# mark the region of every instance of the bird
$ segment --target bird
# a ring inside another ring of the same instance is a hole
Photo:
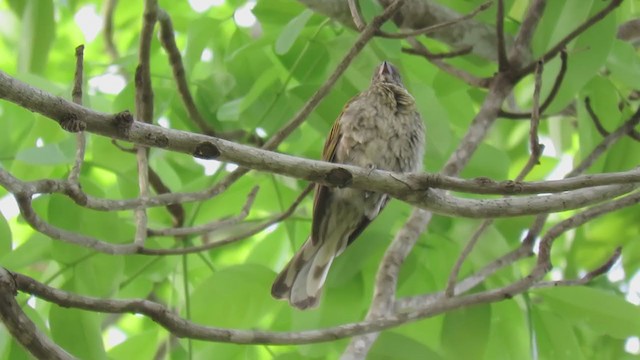
[[[425,127],[414,98],[404,86],[399,71],[390,62],[384,61],[375,69],[369,88],[348,101],[332,127],[323,148],[322,161],[352,165],[365,168],[399,172],[415,172],[422,171],[425,141]],[[272,286],[271,293],[274,298],[288,300],[291,306],[301,310],[317,307],[331,264],[363,231],[378,215],[390,200],[387,194],[349,188],[335,188],[316,184],[312,217],[311,233],[306,241],[276,278]]]

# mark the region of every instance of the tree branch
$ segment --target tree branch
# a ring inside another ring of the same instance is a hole
[[[159,9],[158,14],[158,19],[160,26],[160,40],[163,47],[167,53],[173,72],[173,76],[177,86],[178,92],[190,119],[195,122],[202,133],[212,136],[217,136],[214,130],[204,118],[196,106],[188,86],[186,78],[186,74],[182,60],[182,57],[175,41],[173,26],[170,16],[166,11]]]
[[[431,186],[428,175],[396,174],[383,171],[373,171],[352,166],[331,164],[324,162],[304,159],[254,148],[199,134],[190,133],[137,122],[130,123],[127,131],[122,131],[117,121],[122,115],[118,114],[114,116],[90,110],[26,85],[0,72],[0,97],[16,103],[26,108],[54,119],[64,118],[70,114],[83,119],[87,125],[87,131],[119,139],[131,141],[141,145],[154,146],[169,150],[193,154],[195,157],[216,158],[222,161],[229,161],[248,168],[276,173],[332,186],[347,186],[387,193],[402,200],[424,208],[455,215],[460,214],[455,208],[444,204],[432,204],[427,201],[445,199],[442,195],[434,195],[432,191],[415,192]],[[157,206],[179,201],[190,201],[202,199],[203,194],[187,193],[182,195],[170,194],[160,195],[152,199],[124,200],[116,201],[120,208],[129,208],[133,205]],[[464,188],[472,188],[475,181],[475,189],[486,187],[499,193],[511,194],[520,192],[521,185],[511,183],[493,184],[482,179],[468,182],[458,180],[452,181],[452,186],[460,186]],[[480,135],[472,132],[453,156],[456,159],[464,159],[469,157],[479,140]],[[581,181],[599,181],[615,179],[616,183],[632,183],[637,181],[637,173],[632,172],[623,176],[595,177]],[[474,122],[485,121],[495,115],[482,110]],[[533,187],[549,189],[563,183],[536,183]],[[445,170],[449,173],[455,173],[462,167],[453,161]],[[3,181],[8,186],[13,183],[10,177],[0,169]],[[503,86],[495,85],[498,92],[506,93]],[[204,193],[209,197],[217,193],[209,189]],[[436,188],[442,178],[432,178]],[[577,181],[573,179],[570,186],[580,188]],[[499,101],[492,100],[492,104],[499,107]],[[414,181],[423,175],[422,183]],[[479,216],[463,211],[468,216]],[[219,189],[226,188],[227,184],[222,184]],[[103,203],[95,205],[98,207],[107,205]],[[23,187],[22,191],[32,191]],[[490,191],[479,190],[485,194]],[[495,200],[487,200],[488,204]]]
[[[214,220],[206,224],[197,226],[159,229],[148,229],[148,236],[176,236],[199,235],[207,234],[214,231],[218,231],[239,223],[247,217],[257,194],[259,187],[255,186],[247,196],[245,203],[240,212],[240,213],[232,217],[220,220]]]
[[[278,144],[299,126],[308,116],[311,112],[328,93],[353,60],[364,48],[366,44],[370,41],[381,26],[392,17],[395,12],[402,6],[405,0],[395,0],[387,7],[386,7],[382,14],[374,18],[369,25],[366,26],[356,41],[347,53],[329,78],[296,114],[292,120],[288,123],[270,139],[265,144],[262,148],[271,150],[276,148]]]
[[[37,329],[35,325],[26,315],[16,300],[17,290],[15,281],[11,274],[5,269],[0,267],[0,319],[14,339],[19,343],[37,359],[73,359],[75,358],[57,345],[41,331]]]
[[[85,123],[78,119],[66,123],[66,130],[73,132],[77,132],[76,137],[77,144],[75,158],[73,166],[68,176],[68,181],[79,187],[79,177],[84,159],[86,146],[86,137],[83,131],[86,127]],[[76,65],[74,77],[74,86],[72,92],[72,96],[73,102],[79,105],[83,105],[83,93],[82,89],[83,85],[84,58],[83,53],[85,46],[81,45],[75,49],[76,61]]]
[[[456,50],[470,48],[475,55],[491,60],[496,60],[496,35],[493,27],[482,22],[471,19],[454,25],[447,29],[433,32],[429,36],[447,44]],[[434,25],[451,21],[461,17],[461,14],[432,0],[408,0],[395,17],[394,21],[399,28],[415,30],[424,29]],[[332,18],[351,28],[357,29],[350,11],[348,3],[343,0],[298,0],[303,4],[316,11]],[[377,0],[383,6],[388,6],[392,0]],[[512,39],[507,39],[508,43]]]
[[[603,19],[620,5],[623,0],[610,0],[608,5],[600,11],[585,21],[575,29],[558,42],[541,57],[540,60],[546,63],[553,58],[564,49],[565,49],[569,42],[570,42],[598,22]],[[532,72],[535,68],[536,64],[537,63],[533,62],[518,71],[518,77],[521,77]]]
[[[415,36],[429,34],[456,24],[470,19],[474,17],[479,13],[488,9],[492,4],[491,0],[481,5],[471,12],[452,20],[439,23],[418,29],[406,31],[401,31],[394,33],[390,33],[380,30],[376,31],[376,35],[380,37],[394,39],[402,39]],[[357,30],[361,31],[366,25],[364,20],[359,11],[359,7],[356,3],[356,0],[348,0],[348,6]]]

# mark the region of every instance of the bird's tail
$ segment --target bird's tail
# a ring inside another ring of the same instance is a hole
[[[292,306],[302,310],[317,306],[327,274],[334,258],[341,249],[336,246],[326,242],[320,243],[315,243],[309,238],[277,277],[272,286],[271,292],[273,297],[277,299],[287,299]]]

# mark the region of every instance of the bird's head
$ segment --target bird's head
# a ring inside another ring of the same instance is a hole
[[[399,71],[390,63],[385,61],[376,68],[373,77],[369,93],[373,94],[377,94],[384,103],[394,108],[401,107],[413,106],[415,102],[414,98],[409,93],[404,86]]]
[[[392,84],[404,87],[402,81],[400,74],[396,67],[389,62],[383,61],[376,69],[373,76],[372,82],[375,83]]]

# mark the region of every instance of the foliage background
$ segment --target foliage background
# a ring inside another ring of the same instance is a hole
[[[376,269],[388,243],[412,209],[394,200],[357,242],[334,263],[320,309],[301,313],[269,297],[269,287],[276,273],[305,239],[310,227],[311,197],[286,221],[248,239],[208,252],[182,256],[110,256],[56,241],[34,231],[11,212],[6,190],[0,188],[4,216],[0,216],[0,265],[59,288],[96,297],[147,298],[165,303],[185,317],[202,324],[247,329],[296,330],[313,329],[361,320],[369,307]],[[474,358],[498,359],[521,358],[612,359],[637,358],[640,329],[640,225],[637,205],[600,218],[562,236],[554,248],[552,278],[573,278],[603,263],[618,245],[623,247],[623,258],[608,278],[600,277],[587,287],[536,290],[510,300],[469,308],[385,331],[369,354],[371,359]],[[158,3],[171,15],[196,105],[215,129],[243,129],[266,138],[284,125],[323,82],[357,37],[357,33],[313,12],[294,0],[258,1],[252,11],[258,22],[251,27],[238,27],[234,14],[247,6],[244,0],[228,0],[198,13],[188,2],[163,0]],[[121,2],[114,15],[114,37],[120,56],[114,60],[105,49],[104,36],[91,37],[79,25],[104,6],[100,1],[9,0],[0,3],[0,70],[54,94],[70,98],[76,45],[85,44],[86,107],[111,113],[134,108],[133,74],[135,70],[143,1]],[[588,95],[607,130],[615,128],[635,110],[638,102],[630,98],[640,82],[640,62],[633,44],[616,39],[617,26],[639,15],[640,1],[632,0],[575,40],[569,48],[569,65],[565,82],[547,113],[556,114],[541,123],[546,153],[528,180],[556,177],[582,159],[601,140],[581,102]],[[370,42],[314,113],[278,150],[288,154],[317,159],[329,128],[349,98],[368,86],[372,70],[381,60],[390,60],[401,69],[406,85],[415,96],[428,128],[425,170],[436,173],[455,148],[483,100],[484,92],[442,72],[421,58],[401,53],[402,41],[377,38]],[[21,296],[25,312],[59,344],[77,357],[89,359],[152,358],[163,343],[170,358],[337,358],[349,340],[298,346],[243,346],[176,339],[149,319],[133,315],[114,316],[64,308]],[[23,180],[65,177],[74,161],[75,137],[48,120],[3,101],[0,108],[4,131],[0,132],[0,166]],[[441,290],[462,247],[480,222],[476,220],[436,216],[403,266],[398,294],[404,296]],[[206,202],[185,204],[187,223],[198,224],[238,213],[252,186],[261,187],[248,219],[254,222],[286,209],[307,184],[272,174],[251,172],[226,192]],[[108,139],[90,135],[81,181],[84,190],[97,197],[130,198],[138,195],[136,160],[132,154],[118,150]],[[461,176],[512,179],[528,159],[528,122],[500,119]],[[130,242],[134,233],[133,212],[104,213],[78,208],[66,196],[42,196],[33,202],[39,214],[54,225],[116,243]],[[152,148],[149,162],[173,191],[194,191],[213,185],[235,165],[193,161],[191,157]],[[178,98],[167,57],[156,38],[152,45],[151,69],[157,122],[176,129],[198,131]],[[598,0],[550,1],[532,44],[535,57],[604,5]],[[496,220],[462,269],[463,276],[517,246],[532,217]],[[639,145],[625,137],[589,170],[594,173],[626,170],[640,164]],[[503,285],[526,274],[534,262],[530,258],[496,274],[481,286],[488,288]],[[483,77],[496,72],[495,63],[473,56],[452,59],[451,64]],[[529,1],[506,0],[508,34],[514,35]],[[0,327],[0,354],[7,359],[26,358],[28,354]],[[523,108],[530,108],[534,80],[526,79],[515,89],[514,101]],[[171,218],[163,207],[149,210],[150,227],[171,227]],[[545,66],[543,94],[547,94],[560,65],[557,58]],[[440,0],[444,4],[464,14],[479,5],[480,1]],[[367,19],[381,10],[375,1],[360,1]],[[150,238],[157,247],[182,246],[175,238]],[[208,242],[242,229],[241,225],[209,235]],[[495,22],[493,9],[476,18],[490,24]],[[551,215],[550,225],[570,216],[570,212]],[[125,87],[115,93],[107,87],[120,80]],[[429,40],[432,50],[445,51],[445,45]],[[575,111],[562,116],[560,111],[575,103]],[[199,244],[202,238],[186,238],[185,244]]]

